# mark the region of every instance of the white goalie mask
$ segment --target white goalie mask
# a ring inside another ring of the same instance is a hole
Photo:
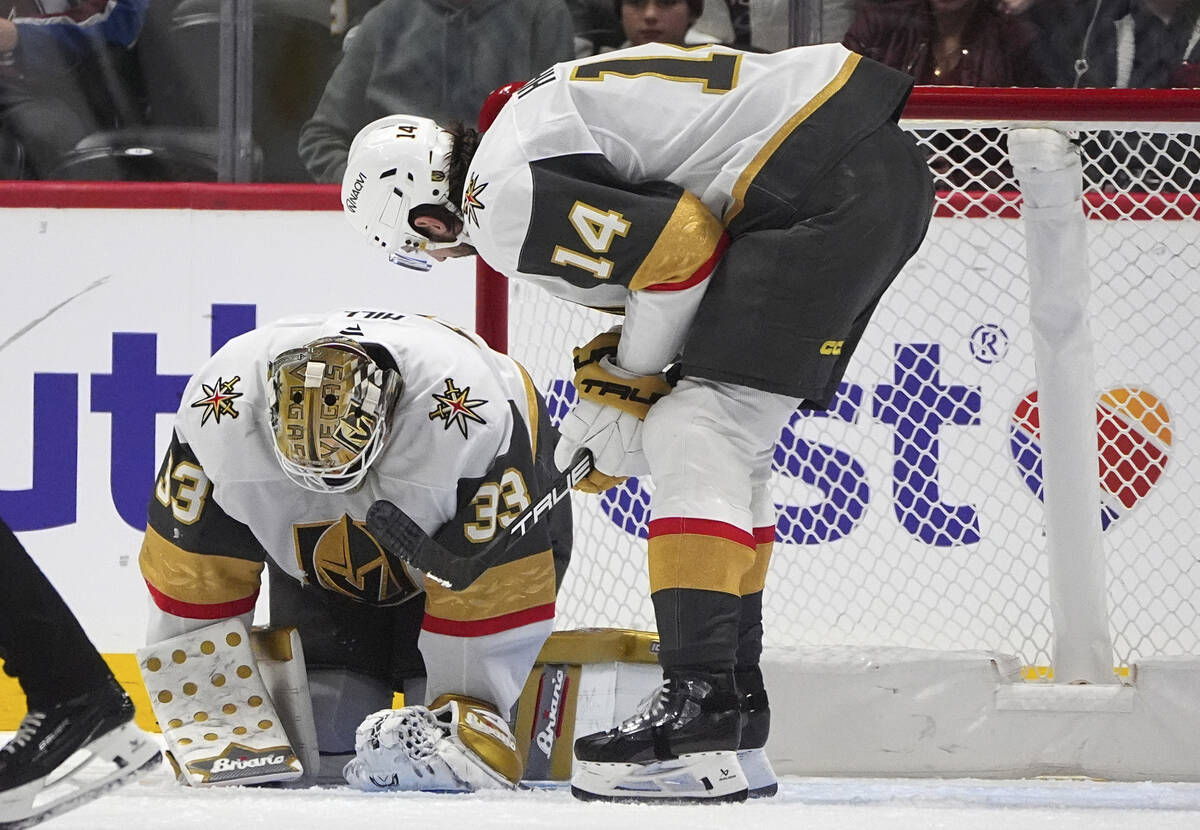
[[[449,198],[449,163],[454,137],[430,119],[405,115],[392,115],[374,121],[360,130],[351,144],[341,190],[345,218],[374,246],[384,248],[393,263],[426,272],[433,265],[426,251],[457,246],[461,241],[440,242],[432,240],[412,224],[415,216],[441,214],[445,220],[461,220],[461,211]]]
[[[376,363],[361,344],[344,337],[327,337],[281,353],[268,365],[267,392],[275,455],[287,477],[300,486],[320,493],[348,492],[359,485],[386,444],[391,414],[402,385],[399,371]]]

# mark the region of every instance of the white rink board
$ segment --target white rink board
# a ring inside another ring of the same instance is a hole
[[[152,395],[142,382],[113,383],[100,395],[92,384],[114,372],[114,344],[119,338],[132,351],[152,349],[159,375],[187,375],[209,357],[214,305],[243,306],[234,316],[251,314],[259,323],[293,313],[344,307],[381,308],[435,314],[464,327],[474,326],[474,271],[472,262],[449,263],[426,275],[389,265],[348,228],[338,211],[157,210],[7,208],[0,210],[3,300],[0,306],[0,372],[9,401],[0,410],[0,434],[7,436],[0,476],[0,513],[11,526],[27,525],[63,507],[62,492],[72,493],[77,505],[75,520],[18,534],[77,615],[102,652],[130,652],[144,641],[146,591],[136,565],[142,530],[123,520],[114,504],[112,472],[113,414],[93,409],[102,395],[142,405]],[[77,436],[78,466],[74,484],[38,500],[34,509],[23,509],[11,491],[29,490],[34,484],[33,439],[35,418],[49,416],[75,427],[75,436],[53,442],[54,460],[38,470],[39,476],[69,466],[65,454]],[[171,414],[156,415],[152,439],[136,423],[121,434],[144,449],[153,440],[152,467],[117,473],[123,493],[143,489],[148,500],[155,469],[170,437]],[[58,411],[52,401],[34,412],[34,377],[56,374],[77,393],[77,417]]]
[[[809,417],[796,424],[799,439],[828,447],[843,467],[858,466],[870,496],[851,531],[823,544],[779,543],[767,594],[767,644],[867,644],[949,649],[985,648],[1019,655],[1028,663],[1048,663],[1050,635],[1040,543],[1041,507],[1015,468],[1008,444],[1012,409],[1034,386],[1025,283],[1019,219],[934,219],[939,246],[924,248],[889,293],[845,377],[862,392],[849,420]],[[146,594],[135,566],[141,530],[121,518],[112,496],[114,417],[97,400],[121,399],[143,406],[152,394],[143,383],[113,384],[115,342],[152,344],[157,374],[185,376],[210,354],[214,306],[249,306],[258,322],[295,312],[344,306],[382,307],[436,314],[468,328],[474,324],[473,263],[459,260],[424,276],[387,265],[349,231],[336,211],[4,209],[0,240],[7,254],[0,318],[4,384],[16,403],[0,409],[0,433],[10,437],[0,475],[0,514],[15,525],[31,517],[16,514],[11,494],[34,486],[34,420],[73,424],[79,465],[74,480],[75,518],[19,534],[104,651],[128,651],[141,644]],[[1088,222],[1097,277],[1092,312],[1100,387],[1140,387],[1156,392],[1170,408],[1175,436],[1168,469],[1151,494],[1103,535],[1106,549],[1121,573],[1125,562],[1165,573],[1169,596],[1154,579],[1125,585],[1118,616],[1137,617],[1139,608],[1170,601],[1185,609],[1200,607],[1200,600],[1172,578],[1194,565],[1189,536],[1162,530],[1182,523],[1200,504],[1190,426],[1199,398],[1182,397],[1197,384],[1188,340],[1165,328],[1172,319],[1183,334],[1200,313],[1200,295],[1188,283],[1199,268],[1200,235],[1194,222],[1122,223]],[[935,344],[940,385],[978,391],[978,423],[945,425],[940,429],[936,486],[943,504],[966,507],[978,518],[981,539],[969,545],[932,546],[899,527],[894,505],[893,427],[873,415],[872,400],[879,387],[894,384],[897,346]],[[559,609],[559,627],[598,625],[651,628],[642,541],[617,528],[598,510],[598,499],[578,499],[582,512],[599,516],[587,533],[601,534],[627,563],[604,619],[583,611],[579,597],[613,581],[613,557],[597,555],[596,536],[582,537]],[[614,321],[600,315],[573,334],[564,334],[541,315],[524,324],[514,308],[510,350],[521,360],[533,349],[569,361],[570,348]],[[1165,639],[1183,637],[1174,653],[1195,653],[1200,626],[1181,613],[1170,629],[1147,623],[1135,643],[1118,643],[1118,655],[1158,653]],[[34,375],[72,386],[77,397],[73,420],[50,403],[34,407]],[[802,508],[820,505],[825,493],[788,474],[776,475],[777,503]],[[145,494],[169,435],[170,414],[156,416]],[[985,363],[979,359],[981,325],[1006,333],[1007,348]],[[1119,239],[1122,224],[1149,230],[1135,248]],[[892,582],[912,575],[921,595],[897,594]],[[565,367],[543,372],[530,365],[540,384],[570,375]],[[117,430],[125,439],[150,445],[135,423]],[[884,597],[895,594],[883,610],[863,607],[861,596]],[[795,622],[786,632],[770,623],[784,607]],[[1133,279],[1129,257],[1154,279]],[[128,493],[134,474],[121,468],[116,475]],[[1032,652],[1021,646],[1030,635],[1037,643]]]

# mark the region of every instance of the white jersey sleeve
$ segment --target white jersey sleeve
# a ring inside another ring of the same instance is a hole
[[[535,461],[543,407],[526,374],[516,362],[492,350],[474,334],[424,316],[377,310],[353,310],[281,320],[231,340],[195,373],[187,387],[152,495],[140,563],[156,611],[152,634],[165,636],[177,629],[251,612],[260,590],[261,573],[268,558],[290,577],[358,602],[387,607],[420,596],[424,576],[393,564],[365,528],[366,511],[378,499],[392,500],[445,545],[466,552],[487,542],[543,489]],[[320,493],[303,489],[286,477],[275,458],[266,391],[268,361],[282,351],[332,334],[350,337],[365,345],[376,359],[394,364],[403,381],[388,442],[359,489],[344,493]],[[420,643],[430,670],[430,689],[438,688],[440,666],[457,666],[452,683],[471,687],[444,689],[499,702],[525,677],[553,621],[556,572],[548,534],[534,534],[481,579],[474,593],[452,594],[433,589],[424,595],[426,628],[434,638]]]

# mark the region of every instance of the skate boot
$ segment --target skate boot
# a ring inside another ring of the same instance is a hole
[[[114,682],[105,687],[54,706],[28,711],[13,739],[0,750],[0,829],[25,828],[94,798],[162,762],[158,747],[133,723],[134,707],[127,695]],[[77,777],[85,769],[97,765],[108,765],[94,774]]]
[[[742,726],[733,672],[716,672],[693,668],[666,670],[663,686],[645,702],[639,712],[612,730],[579,738],[574,744],[575,759],[571,793],[582,800],[719,802],[744,800],[747,796],[747,782],[736,757]]]
[[[749,670],[738,670],[735,675],[738,686],[742,728],[738,752],[738,759],[747,778],[750,798],[775,796],[778,789],[777,779],[765,751],[770,725],[770,712],[768,700],[759,668]]]

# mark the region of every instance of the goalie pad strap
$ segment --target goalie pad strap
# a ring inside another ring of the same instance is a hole
[[[453,703],[458,705],[447,707],[454,720],[449,733],[458,740],[470,754],[513,785],[519,781],[523,772],[523,765],[514,740],[505,721],[489,703],[465,696],[450,694],[445,694],[438,697],[428,708],[436,711]]]

